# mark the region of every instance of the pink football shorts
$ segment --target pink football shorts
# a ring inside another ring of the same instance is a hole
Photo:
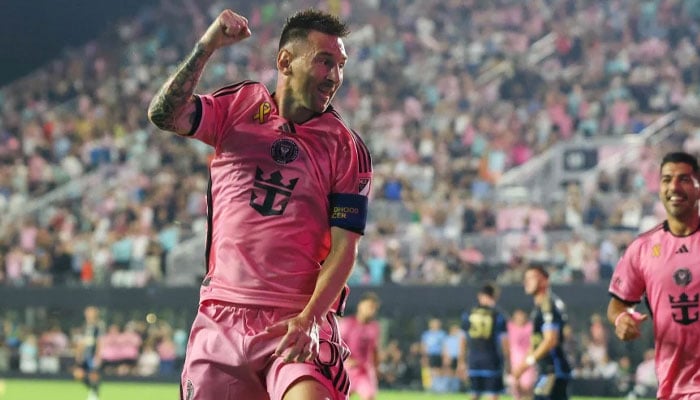
[[[329,312],[325,320],[320,325],[320,350],[317,359],[304,363],[287,363],[273,354],[283,335],[266,333],[266,328],[278,322],[295,316],[299,311],[293,310],[237,305],[206,300],[200,306],[191,330],[181,380],[181,399],[186,400],[280,400],[291,385],[302,378],[312,378],[326,386],[336,400],[348,399],[349,379],[342,363],[350,353],[340,337],[335,315]]]

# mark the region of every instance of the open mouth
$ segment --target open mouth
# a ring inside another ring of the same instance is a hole
[[[686,199],[684,196],[674,195],[672,195],[667,197],[667,202],[672,205],[678,205],[684,203],[685,203]]]
[[[323,98],[330,99],[333,93],[333,87],[331,86],[324,86],[326,85],[319,87],[319,92]]]

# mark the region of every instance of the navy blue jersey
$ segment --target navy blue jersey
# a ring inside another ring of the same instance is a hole
[[[503,337],[507,332],[507,317],[497,309],[484,306],[476,306],[468,313],[462,315],[462,328],[467,332],[468,366],[470,376],[490,377],[502,375],[504,363],[501,342]]]
[[[531,319],[533,322],[533,334],[531,342],[533,349],[537,347],[543,338],[543,332],[550,330],[554,330],[558,337],[558,345],[545,356],[538,360],[538,368],[540,374],[554,374],[559,378],[570,378],[571,369],[563,350],[564,334],[564,329],[568,322],[568,318],[566,314],[565,305],[555,294],[550,293],[539,306],[536,305],[531,315]]]
[[[104,324],[101,321],[96,324],[87,324],[84,328],[82,339],[83,348],[82,349],[82,360],[83,368],[90,370],[95,369],[94,360],[97,352],[97,348],[100,337],[104,334],[105,330]]]

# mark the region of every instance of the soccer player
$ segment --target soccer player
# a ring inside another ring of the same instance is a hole
[[[447,334],[442,327],[442,321],[437,318],[431,318],[428,322],[428,329],[421,334],[421,356],[422,378],[424,388],[428,389],[433,392],[446,392],[448,389],[448,381],[443,369],[443,347]]]
[[[101,320],[99,309],[94,306],[89,306],[84,309],[84,315],[85,323],[83,329],[83,333],[79,338],[76,350],[76,366],[73,372],[75,379],[83,381],[88,389],[88,395],[87,400],[98,400],[99,396],[100,372],[101,365],[100,356],[100,346],[101,338],[105,333],[105,323]]]
[[[375,319],[380,306],[380,300],[375,292],[365,292],[358,302],[356,315],[344,317],[340,321],[340,332],[350,351],[350,355],[345,363],[350,381],[350,394],[354,393],[358,395],[361,400],[374,400],[378,389],[377,369],[379,361],[378,354],[380,335],[381,331],[379,323]]]
[[[550,290],[548,273],[544,268],[537,266],[528,266],[524,275],[524,286],[525,292],[533,297],[535,307],[530,317],[533,323],[533,334],[531,340],[532,349],[523,362],[513,369],[513,377],[517,382],[532,365],[537,365],[538,375],[534,389],[534,400],[565,400],[569,399],[568,390],[568,384],[571,378],[571,369],[563,349],[564,333],[568,320],[564,302]]]
[[[471,397],[474,400],[480,399],[483,394],[493,400],[498,399],[505,387],[503,382],[504,370],[507,370],[507,362],[509,355],[509,348],[507,334],[507,316],[496,307],[498,292],[497,288],[491,284],[486,284],[477,292],[477,305],[462,316],[462,327],[466,333],[466,345],[464,346],[466,355]]]
[[[462,330],[460,321],[450,322],[448,329],[447,334],[443,343],[443,367],[447,382],[447,392],[456,393],[460,391],[462,381],[466,379],[466,365],[464,359],[464,344],[466,333]]]
[[[525,311],[521,309],[517,309],[513,311],[510,319],[507,324],[508,339],[510,354],[510,365],[517,366],[521,364],[526,358],[531,348],[531,339],[533,327],[532,322],[528,320],[528,317]],[[532,390],[536,375],[534,367],[527,369],[523,375],[517,380],[511,381],[511,390],[514,400],[527,399],[531,398]]]
[[[275,91],[270,93],[264,85],[249,80],[236,83],[209,94],[193,93],[208,60],[217,50],[241,42],[252,35],[246,18],[230,10],[222,11],[149,104],[149,118],[158,128],[198,140],[214,148],[210,171],[206,273],[201,286],[199,309],[191,330],[182,375],[182,398],[187,400],[238,399],[337,399],[346,398],[349,384],[343,364],[348,352],[340,338],[335,313],[341,311],[345,296],[345,285],[355,260],[358,242],[364,232],[371,181],[371,162],[368,150],[358,135],[347,126],[330,104],[342,83],[347,56],[342,39],[349,33],[346,24],[330,14],[308,9],[292,15],[283,26],[276,59],[277,77]]]
[[[699,168],[697,158],[684,152],[670,152],[663,157],[660,168],[659,197],[666,211],[666,220],[633,240],[617,264],[610,282],[609,291],[612,296],[608,306],[607,317],[614,326],[616,336],[625,342],[640,337],[640,324],[649,317],[633,309],[645,296],[647,305],[653,318],[656,370],[659,382],[657,399],[681,399],[700,398],[700,358],[696,355],[700,344],[700,324],[698,314],[700,291],[700,221],[698,203],[700,197]]]

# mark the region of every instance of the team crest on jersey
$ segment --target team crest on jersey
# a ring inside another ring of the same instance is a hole
[[[271,110],[271,104],[268,102],[264,102],[259,105],[258,110],[254,116],[253,117],[254,120],[258,121],[259,124],[263,124],[267,119]]]
[[[265,179],[263,170],[258,167],[256,170],[254,188],[251,192],[250,205],[263,216],[281,215],[285,210],[290,198],[299,178],[289,179],[286,184],[280,171],[276,171],[268,175],[270,179]]]
[[[652,248],[652,256],[655,257],[659,257],[661,254],[661,245],[659,244],[655,244]]]
[[[697,322],[700,318],[700,314],[696,311],[700,305],[699,296],[697,293],[692,297],[685,293],[681,293],[676,299],[673,295],[669,295],[669,301],[674,312],[672,314],[673,321],[686,326]]]
[[[281,165],[285,165],[293,161],[298,157],[299,151],[298,145],[294,141],[285,138],[276,140],[272,145],[270,152],[273,159],[277,164]]]
[[[673,277],[676,284],[683,287],[687,286],[692,280],[692,275],[689,269],[685,268],[678,268],[674,273]]]

